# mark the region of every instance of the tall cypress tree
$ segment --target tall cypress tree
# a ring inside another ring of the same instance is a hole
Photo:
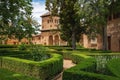
[[[47,0],[46,2],[46,6],[49,11],[52,12],[53,15],[58,15],[60,18],[60,26],[61,38],[66,41],[70,44],[71,44],[72,48],[75,49],[76,49],[76,42],[79,42],[80,38],[80,36],[84,33],[85,29],[83,22],[83,17],[84,13],[82,13],[82,9],[84,7],[81,7],[81,4],[78,4],[79,0]],[[80,10],[81,12],[79,12]]]

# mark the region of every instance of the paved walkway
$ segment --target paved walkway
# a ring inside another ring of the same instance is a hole
[[[71,62],[73,61],[71,60],[64,60],[63,64],[63,68],[66,69],[71,68],[71,67],[75,66],[75,64]],[[57,76],[54,80],[62,80],[62,74],[63,72]]]

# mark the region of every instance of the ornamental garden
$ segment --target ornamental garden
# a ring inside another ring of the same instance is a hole
[[[20,44],[22,45],[0,45],[0,80],[59,80],[54,78],[62,72],[62,79],[60,80],[120,80],[120,73],[119,69],[120,65],[120,53],[114,53],[110,51],[104,51],[93,49],[87,49],[80,46],[79,47],[78,45],[76,50],[72,50],[70,47],[66,46],[50,46],[32,45],[34,44],[30,45]],[[64,69],[63,64],[63,60],[72,60],[73,63],[76,64],[75,66],[67,69]]]

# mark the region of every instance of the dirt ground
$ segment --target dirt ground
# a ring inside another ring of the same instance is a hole
[[[63,65],[64,69],[67,69],[72,67],[76,65],[75,64],[71,62],[73,61],[71,60],[64,60]],[[62,80],[62,72],[57,76],[56,77],[54,80]]]

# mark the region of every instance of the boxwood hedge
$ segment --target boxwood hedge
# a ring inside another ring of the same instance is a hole
[[[23,51],[13,50],[7,49],[3,48],[5,49],[0,49],[0,56],[7,56],[14,55],[23,54],[27,54],[31,52],[27,51]]]
[[[120,80],[120,78],[119,78],[115,76],[104,75],[102,74],[94,73],[96,61],[95,59],[89,56],[88,56],[81,54],[72,54],[73,58],[72,56],[73,63],[74,62],[78,64],[76,66],[66,70],[63,72],[63,80]]]
[[[115,75],[120,78],[120,58],[116,59],[114,59],[110,60],[107,64],[108,69]]]
[[[17,48],[17,45],[0,45],[0,48]]]
[[[51,54],[51,58],[46,60],[37,62],[23,59],[11,57],[2,57],[2,68],[3,68],[16,72],[26,74],[26,75],[36,77],[37,79],[48,80],[52,79],[53,77],[62,71],[63,67],[63,59],[61,55],[57,54]]]
[[[10,71],[2,68],[0,68],[0,80],[39,80],[37,79],[36,79],[32,77],[31,77],[21,74]]]
[[[2,66],[2,58],[0,56],[0,69]]]

